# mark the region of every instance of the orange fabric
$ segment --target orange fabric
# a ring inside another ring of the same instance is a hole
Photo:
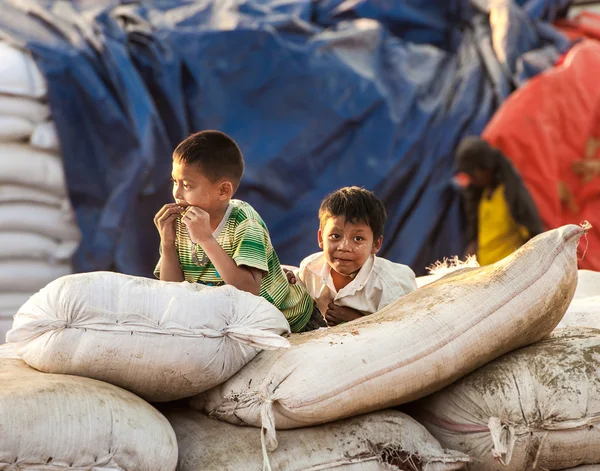
[[[580,268],[600,271],[600,174],[589,172],[585,175],[578,175],[572,170],[573,163],[584,160],[590,168],[594,169],[600,156],[600,147],[596,148],[596,152],[585,159],[590,139],[600,138],[600,41],[584,40],[572,48],[561,65],[532,79],[523,87],[512,94],[488,124],[482,135],[485,140],[502,151],[513,163],[520,173],[535,202],[546,229],[554,228],[570,223],[578,224],[587,219],[593,226],[587,237],[581,240],[580,255],[589,243],[585,257],[580,263]]]

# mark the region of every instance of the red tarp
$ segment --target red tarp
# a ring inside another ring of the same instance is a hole
[[[565,19],[554,22],[554,26],[556,27],[571,40],[577,40],[587,38],[600,40],[600,15],[589,12],[583,12],[571,19]]]
[[[574,46],[565,57],[561,65],[532,79],[509,97],[485,128],[482,137],[492,145],[502,150],[518,169],[536,204],[543,222],[548,229],[571,223],[578,224],[585,220],[594,225],[587,238],[583,238],[579,247],[580,257],[587,248],[584,259],[580,261],[580,268],[600,271],[600,146],[589,159],[584,159],[590,138],[600,139],[600,41],[584,40]],[[573,163],[580,161],[590,172],[586,175],[577,175],[573,170]],[[590,173],[596,167],[597,173]]]

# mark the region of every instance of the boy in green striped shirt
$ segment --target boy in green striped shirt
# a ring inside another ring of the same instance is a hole
[[[302,286],[289,284],[271,242],[268,230],[261,217],[248,203],[232,198],[239,185],[244,169],[244,161],[241,151],[233,139],[220,131],[203,131],[192,135],[179,144],[173,154],[172,178],[174,203],[165,204],[155,216],[154,221],[161,237],[160,256],[154,275],[165,281],[200,283],[216,286],[229,284],[241,290],[262,296],[283,312],[293,332],[301,331],[309,321],[313,308],[313,301]]]

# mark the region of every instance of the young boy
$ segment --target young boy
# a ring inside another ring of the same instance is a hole
[[[173,154],[172,174],[174,203],[167,204],[160,209],[154,219],[161,241],[160,251],[161,255],[155,270],[155,275],[165,281],[200,283],[216,286],[230,284],[241,290],[262,296],[283,312],[294,332],[303,329],[310,318],[313,306],[311,298],[301,286],[293,286],[288,283],[270,239],[267,227],[256,211],[247,203],[232,198],[239,185],[244,169],[243,156],[237,144],[226,134],[216,131],[203,131],[192,135],[179,144]]]
[[[374,313],[402,296],[415,290],[417,286],[414,272],[406,265],[391,262],[376,256],[382,244],[386,212],[384,206],[374,193],[359,187],[345,187],[330,194],[323,200],[319,210],[320,227],[318,233],[318,242],[323,251],[313,254],[302,261],[296,274],[288,273],[288,278],[291,283],[296,283],[296,278],[305,286],[329,326],[353,320],[362,316]]]

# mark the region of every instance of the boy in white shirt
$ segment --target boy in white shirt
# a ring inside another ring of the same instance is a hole
[[[376,256],[382,244],[386,212],[384,206],[374,193],[360,187],[345,187],[330,194],[323,200],[319,210],[320,227],[318,233],[318,242],[323,251],[309,256],[304,259],[295,273],[287,272],[289,283],[299,282],[304,285],[329,326],[340,324],[378,311],[400,297],[413,291],[417,288],[414,272],[406,265],[395,263]]]

